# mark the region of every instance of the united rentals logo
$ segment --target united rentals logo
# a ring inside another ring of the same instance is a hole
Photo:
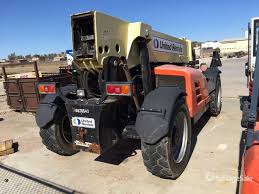
[[[176,42],[175,42],[168,40],[156,37],[153,37],[153,46],[154,50],[162,52],[168,52],[178,54],[183,54],[183,44]]]
[[[72,126],[78,127],[89,128],[95,128],[95,120],[93,118],[81,117],[72,117]]]
[[[154,38],[156,39],[153,39],[153,44],[154,48],[158,48],[159,47],[159,43],[158,39]]]
[[[72,124],[75,126],[80,126],[81,122],[81,120],[77,118],[73,117],[75,118],[72,118]]]

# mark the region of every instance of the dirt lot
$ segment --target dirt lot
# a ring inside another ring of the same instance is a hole
[[[210,193],[217,194],[232,194],[236,193],[236,182],[238,175],[239,155],[240,141],[242,130],[240,123],[239,96],[246,94],[246,82],[243,71],[246,59],[224,59],[222,70],[223,100],[223,107],[222,114],[216,118],[203,118],[199,125],[195,127],[194,134],[196,141],[194,145],[193,153],[187,168],[180,178],[176,180],[167,180],[158,178],[147,172],[143,164],[140,150],[138,148],[135,154],[127,158],[117,165],[96,161],[97,155],[89,153],[82,152],[70,157],[63,157],[55,154],[49,151],[42,145],[34,119],[34,115],[25,113],[22,114],[13,112],[0,113],[0,115],[4,120],[0,122],[0,140],[13,139],[19,142],[19,151],[14,154],[0,158],[0,162],[31,174],[85,193],[116,193],[120,194],[125,193],[149,193],[147,194],[155,193],[204,194]],[[110,157],[117,160],[125,155],[113,151]],[[4,102],[0,98],[0,109],[5,106]],[[124,149],[122,146],[115,149]]]

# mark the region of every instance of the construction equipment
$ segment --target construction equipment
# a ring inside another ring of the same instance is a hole
[[[44,88],[44,94],[51,93],[42,100],[37,112],[36,119],[42,140],[48,149],[61,155],[71,155],[83,148],[93,152],[103,153],[121,139],[126,138],[141,139],[143,161],[148,171],[157,176],[164,178],[170,178],[174,179],[180,176],[187,164],[191,153],[191,145],[192,127],[208,109],[211,115],[216,116],[220,113],[222,104],[221,99],[221,90],[220,71],[217,67],[222,65],[218,53],[214,53],[210,67],[203,63],[199,69],[193,54],[191,41],[170,36],[153,30],[151,26],[140,22],[130,23],[92,10],[92,12],[76,14],[71,17],[73,44],[73,77],[77,84],[70,87],[55,87],[55,83],[39,85]]]
[[[250,44],[249,43],[250,56],[249,61],[246,65],[246,76],[248,77],[249,85],[249,95],[242,98],[241,101],[242,118],[241,123],[242,127],[246,128],[246,137],[245,146],[242,158],[242,163],[239,192],[241,194],[259,194],[259,187],[258,180],[259,182],[258,170],[259,158],[258,160],[259,148],[258,144],[259,140],[259,119],[258,115],[259,105],[258,101],[259,99],[259,52],[256,51],[259,49],[258,39],[259,35],[259,18],[252,18],[251,29],[253,30],[249,30]]]

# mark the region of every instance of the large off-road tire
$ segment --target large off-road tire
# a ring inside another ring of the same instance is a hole
[[[164,137],[154,144],[146,144],[145,142],[141,142],[142,150],[142,154],[145,165],[148,171],[157,176],[162,178],[166,178],[175,179],[180,176],[186,167],[188,163],[190,157],[191,149],[191,136],[192,138],[191,121],[187,106],[185,105],[184,98],[175,103],[175,108],[172,115],[168,136]]]
[[[216,89],[212,92],[210,96],[211,98],[211,100],[209,106],[209,112],[211,116],[218,116],[220,114],[222,106],[222,94],[221,81],[220,76],[218,76],[216,84]]]
[[[50,125],[46,128],[40,128],[40,135],[42,139],[43,144],[50,150],[60,155],[69,156],[74,154],[78,152],[78,151],[73,149],[72,142],[72,136],[71,132],[69,119],[66,112],[64,110],[66,109],[58,109],[56,112],[55,118]]]

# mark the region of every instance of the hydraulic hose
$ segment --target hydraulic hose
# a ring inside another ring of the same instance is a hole
[[[152,89],[151,69],[149,62],[149,56],[148,49],[146,43],[141,42],[139,45],[140,53],[140,61],[141,67],[142,79],[144,94],[147,95]]]

